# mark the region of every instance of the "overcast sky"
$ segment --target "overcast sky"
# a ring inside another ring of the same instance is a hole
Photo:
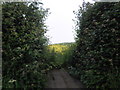
[[[49,35],[50,43],[52,44],[56,43],[69,42],[74,42],[75,40],[74,41],[75,32],[73,28],[75,25],[73,21],[71,20],[75,18],[75,14],[74,16],[73,11],[77,11],[79,7],[79,5],[82,5],[82,0],[42,0],[43,3],[45,8],[50,8],[50,11],[48,11],[52,13],[49,15],[47,20],[46,21],[46,25],[48,26],[48,30],[49,30],[46,34],[48,37]],[[93,0],[84,0],[86,1],[90,1],[90,2]]]

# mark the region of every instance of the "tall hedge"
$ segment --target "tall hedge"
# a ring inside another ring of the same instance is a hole
[[[77,46],[76,50],[74,53],[73,57],[72,66],[77,69],[75,70],[78,72],[78,76],[81,80],[87,87],[102,88],[116,88],[120,87],[120,83],[119,85],[120,79],[119,80],[120,76],[120,2],[116,3],[112,2],[111,3],[105,2],[101,2],[97,3],[94,3],[94,5],[92,5],[89,3],[84,3],[83,7],[80,8],[76,14],[77,16],[76,26],[77,38],[76,37]]]
[[[45,20],[47,15],[47,10],[43,9],[42,7],[42,3],[34,2],[6,2],[2,3],[2,40],[3,52],[2,56],[3,70],[3,87],[7,88],[14,87],[42,87],[42,80],[44,80],[41,75],[42,66],[45,61],[44,53],[44,49],[47,42],[47,38],[44,35],[46,31],[46,27],[44,23]]]

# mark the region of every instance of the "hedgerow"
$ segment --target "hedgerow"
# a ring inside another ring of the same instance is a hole
[[[104,89],[109,88],[120,88],[120,43],[120,2],[116,3],[110,2],[112,3],[104,2],[106,3],[100,2],[102,3],[94,3],[93,5],[89,3],[84,3],[82,8],[81,6],[80,8],[76,14],[77,21],[76,22],[76,28],[77,36],[76,40],[77,46],[72,57],[73,61],[72,59],[71,67],[69,67],[70,71],[72,75],[75,75],[75,72],[77,72],[76,75],[88,88],[100,88]]]
[[[2,57],[2,72],[3,76],[2,83],[3,88],[34,88],[34,87],[38,88],[42,88],[44,87],[44,83],[46,79],[44,70],[47,68],[45,54],[45,49],[47,45],[47,39],[44,35],[46,31],[46,27],[44,22],[48,13],[48,10],[42,8],[42,3],[34,2],[3,2],[2,5],[2,44],[3,48]]]

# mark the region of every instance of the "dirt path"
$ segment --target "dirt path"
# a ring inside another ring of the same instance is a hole
[[[63,69],[58,69],[60,70],[54,70],[50,72],[49,71],[48,78],[47,87],[50,88],[83,88],[83,85],[77,80],[73,78]]]

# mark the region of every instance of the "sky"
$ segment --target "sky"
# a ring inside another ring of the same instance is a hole
[[[73,11],[77,11],[79,9],[79,5],[82,5],[82,2],[83,0],[42,0],[43,5],[44,3],[43,7],[46,8],[50,8],[49,13],[50,11],[50,13],[47,18],[46,22],[45,22],[48,27],[47,29],[48,29],[47,33],[46,34],[47,37],[49,37],[49,42],[50,40],[49,44],[61,43],[66,42],[75,42],[74,38],[75,36],[75,31],[74,29],[75,25],[73,20],[71,19],[75,19],[75,15],[74,15]],[[93,0],[85,0],[86,1],[90,1],[90,2]]]

